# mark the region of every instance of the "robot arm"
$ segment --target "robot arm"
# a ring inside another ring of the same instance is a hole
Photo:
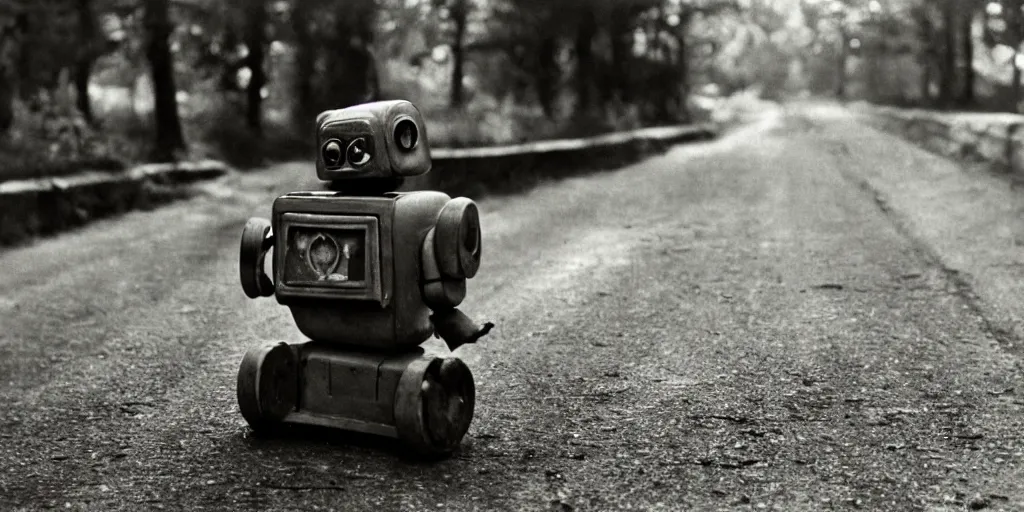
[[[448,202],[440,212],[434,228],[430,230],[424,240],[421,252],[424,302],[435,312],[431,318],[437,333],[446,343],[451,351],[464,344],[473,343],[489,332],[494,324],[488,322],[482,328],[456,308],[464,300],[466,293],[466,281],[475,276],[479,268],[481,253],[481,236],[478,210],[475,203],[467,198],[457,198]]]
[[[269,220],[262,218],[250,218],[244,227],[240,247],[240,256],[239,263],[241,284],[244,292],[249,298],[254,299],[262,297],[271,297],[274,293],[274,284],[264,270],[264,263],[267,253],[274,245],[274,238]]]

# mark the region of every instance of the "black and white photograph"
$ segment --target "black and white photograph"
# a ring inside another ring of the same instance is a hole
[[[0,511],[792,511],[1024,511],[1024,0],[0,0]]]

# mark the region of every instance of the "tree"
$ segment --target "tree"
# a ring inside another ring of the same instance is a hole
[[[464,99],[464,88],[463,83],[465,72],[465,65],[466,51],[465,44],[468,16],[472,6],[472,0],[440,0],[434,4],[441,7],[446,5],[453,27],[453,33],[451,47],[452,71],[450,85],[450,106],[454,108],[462,106]]]
[[[1003,0],[1001,4],[1005,22],[1004,34],[999,34],[1013,50],[1009,64],[1012,68],[1011,79],[1011,91],[1013,104],[1011,111],[1016,112],[1020,111],[1022,99],[1021,92],[1022,71],[1021,66],[1021,44],[1024,39],[1024,13],[1022,13],[1022,0]]]
[[[594,40],[597,35],[598,29],[594,7],[591,2],[583,1],[577,8],[576,16],[577,22],[574,46],[576,65],[576,74],[575,78],[577,102],[576,113],[585,116],[592,106],[592,93],[594,85],[594,71],[595,65],[593,48]]]
[[[933,70],[938,57],[938,53],[934,43],[936,37],[934,24],[930,15],[930,8],[926,2],[919,2],[912,9],[912,17],[917,28],[916,35],[921,48],[918,53],[917,63],[921,69],[921,74],[919,88],[919,93],[922,103],[926,105],[931,104],[932,99]]]
[[[956,23],[955,6],[953,0],[946,0],[941,4],[942,18],[942,39],[939,90],[939,101],[944,107],[952,104],[954,98],[957,72],[956,60]]]
[[[155,142],[153,156],[160,161],[172,159],[176,151],[186,149],[178,112],[177,95],[172,55],[168,41],[172,31],[169,9],[169,0],[148,0],[144,8],[144,21],[147,39],[146,52],[150,67],[154,96]]]
[[[264,87],[267,82],[266,74],[264,66],[266,42],[266,26],[269,19],[265,0],[249,0],[246,11],[245,42],[248,53],[245,59],[245,64],[250,72],[250,78],[246,87],[246,96],[247,100],[246,115],[247,124],[256,136],[262,136],[262,103]]]
[[[313,80],[317,56],[313,38],[313,30],[311,26],[311,0],[294,0],[291,16],[291,23],[295,39],[295,105],[293,111],[295,123],[301,126],[307,124],[314,114],[315,106]]]
[[[510,89],[517,101],[525,102],[531,92],[547,117],[552,120],[557,116],[556,101],[561,91],[563,72],[562,65],[557,58],[566,38],[571,36],[571,27],[566,27],[559,15],[558,7],[547,0],[507,0],[492,7],[490,22],[493,28],[490,42],[485,45],[498,49],[508,60],[511,65],[508,81],[513,84]]]
[[[960,93],[957,99],[957,104],[961,106],[969,106],[975,102],[976,75],[974,68],[974,56],[975,52],[973,32],[973,28],[978,6],[974,0],[965,0],[960,11],[960,23],[958,29],[958,35],[960,44],[961,72],[963,81]]]
[[[77,107],[88,124],[95,125],[96,121],[93,114],[89,96],[89,81],[93,64],[101,52],[95,17],[90,0],[77,0],[80,47],[74,70],[74,79]]]
[[[18,11],[7,2],[0,3],[5,20],[0,29],[0,133],[5,134],[9,131],[14,122],[14,102],[17,91],[17,76],[16,69],[22,36],[22,26],[18,21]]]

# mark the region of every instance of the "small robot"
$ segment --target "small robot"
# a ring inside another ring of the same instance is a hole
[[[242,361],[237,380],[237,397],[242,415],[254,430],[267,430],[282,424],[315,425],[397,438],[423,455],[444,456],[456,450],[468,429],[474,412],[475,386],[469,367],[458,358],[429,356],[420,345],[434,335],[444,340],[450,350],[479,340],[494,324],[478,325],[456,308],[466,297],[466,282],[478,272],[481,255],[481,235],[478,208],[472,200],[435,191],[395,192],[406,178],[427,173],[432,168],[424,120],[414,104],[402,100],[370,103],[321,113],[316,119],[317,177],[330,183],[331,191],[292,192],[274,200],[271,219],[250,218],[244,228],[240,248],[240,275],[243,292],[252,299],[274,295],[280,304],[289,307],[298,328],[310,341],[272,344],[248,351]],[[272,248],[272,280],[264,263]]]

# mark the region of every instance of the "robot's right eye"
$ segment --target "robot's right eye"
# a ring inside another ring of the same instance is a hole
[[[325,143],[322,150],[322,155],[324,163],[327,167],[335,167],[341,164],[344,157],[343,149],[339,140],[333,139]]]
[[[418,129],[415,122],[410,119],[402,119],[395,125],[394,136],[395,140],[403,151],[411,151],[418,145]]]
[[[370,153],[368,152],[366,139],[360,137],[351,142],[347,150],[347,155],[346,157],[349,163],[355,167],[360,167],[367,164],[371,159]]]

